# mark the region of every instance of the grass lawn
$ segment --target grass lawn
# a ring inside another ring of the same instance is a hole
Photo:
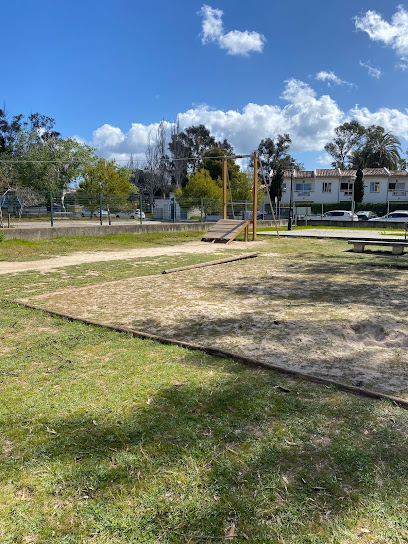
[[[1,357],[0,454],[0,536],[3,543],[199,543],[236,535],[237,541],[298,543],[407,542],[408,484],[407,445],[408,413],[389,404],[365,400],[329,389],[174,347],[166,347],[113,332],[55,318],[8,303],[1,303]]]
[[[112,251],[154,246],[175,245],[189,241],[196,241],[200,239],[202,232],[184,231],[177,231],[165,233],[161,232],[133,234],[123,234],[117,235],[95,236],[60,237],[51,239],[37,240],[16,240],[0,241],[0,261],[25,261],[50,258],[59,255],[68,255],[76,252],[85,251]]]
[[[325,387],[175,347],[134,339],[128,335],[57,318],[7,302],[0,302],[0,542],[6,544],[158,544],[207,543],[219,541],[298,544],[408,543],[408,412],[387,402],[367,400]],[[162,277],[163,287],[153,286],[161,269],[214,259],[213,255],[181,255],[87,264],[44,273],[28,272],[0,277],[0,289],[10,299],[38,295],[53,296],[68,313],[74,310],[76,292],[101,286],[92,299],[81,298],[83,307],[98,308],[105,294],[140,278],[137,291],[128,290],[126,297],[144,319],[149,306],[144,301],[146,286],[152,285],[157,320],[165,315],[162,297],[177,316],[177,300],[170,296],[179,283],[187,292],[194,288],[193,306],[200,302],[200,281],[205,281],[205,303],[216,304],[219,297],[227,311],[246,305],[240,316],[218,316],[206,341],[215,342],[220,327],[247,323],[250,311],[270,323],[269,334],[281,334],[280,346],[290,346],[284,331],[300,330],[308,320],[325,331],[327,311],[343,303],[348,312],[366,311],[362,322],[395,312],[403,318],[406,260],[379,253],[354,254],[342,240],[267,239],[258,259]],[[31,260],[83,250],[127,249],[131,247],[177,243],[199,238],[196,232],[79,239],[55,239],[21,245],[13,241],[0,243],[11,260]],[[186,336],[213,318],[203,313],[191,323],[185,311],[177,329]],[[276,308],[289,312],[272,325]],[[373,356],[378,346],[359,346]],[[263,311],[265,301],[273,301],[273,311]],[[298,353],[311,349],[299,342]],[[236,338],[247,336],[245,328]],[[257,321],[248,321],[251,330]]]

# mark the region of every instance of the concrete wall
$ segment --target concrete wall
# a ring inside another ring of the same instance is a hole
[[[210,222],[197,222],[193,223],[146,223],[142,225],[138,224],[120,225],[99,225],[48,227],[34,227],[2,229],[0,231],[4,236],[5,240],[19,239],[30,240],[37,240],[68,236],[103,236],[111,234],[138,234],[148,232],[203,231],[207,231],[215,224]],[[262,227],[274,226],[274,222],[270,220],[257,221],[258,226]],[[286,219],[276,222],[280,225],[287,225]]]

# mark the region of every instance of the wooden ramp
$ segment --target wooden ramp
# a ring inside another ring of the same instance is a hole
[[[203,236],[202,241],[210,242],[227,243],[227,244],[231,242],[244,230],[246,231],[245,241],[247,241],[248,226],[251,222],[249,221],[232,220],[224,219],[220,220]]]

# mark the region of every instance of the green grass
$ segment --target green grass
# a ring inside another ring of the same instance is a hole
[[[42,259],[53,257],[57,255],[67,255],[81,251],[113,251],[154,246],[158,245],[162,246],[177,245],[184,242],[201,240],[200,239],[203,232],[195,231],[177,231],[165,233],[161,232],[149,233],[96,236],[61,237],[57,238],[31,241],[27,240],[16,240],[0,241],[0,261],[22,261]]]
[[[213,260],[231,256],[242,251],[232,250],[227,253],[207,254],[187,254],[163,256],[89,263],[58,268],[48,272],[32,271],[7,275],[0,275],[0,290],[9,299],[15,300],[22,297],[36,295],[68,286],[73,288],[92,284],[145,276],[153,274],[161,274],[163,270],[173,268],[207,262]]]
[[[238,542],[302,544],[399,543],[408,542],[408,466],[406,460],[408,444],[408,413],[390,404],[359,398],[328,388],[243,366],[232,361],[136,339],[131,336],[60,319],[4,302],[0,306],[0,543],[107,544],[115,543],[166,544],[219,542],[235,527]],[[59,288],[158,273],[164,268],[214,259],[213,255],[187,255],[73,266],[43,274],[32,272],[0,277],[0,288],[9,299]],[[371,253],[354,254],[343,240],[280,239],[269,239],[263,252],[274,253],[293,270],[305,263],[327,275],[371,270],[377,279],[407,268],[404,259]],[[81,250],[114,249],[176,243],[200,236],[198,232],[80,239]],[[24,245],[2,242],[12,260],[35,259],[78,250],[75,239],[55,239]]]
[[[174,347],[134,339],[127,335],[57,319],[7,303],[0,303],[1,338],[0,473],[0,539],[2,543],[164,543],[209,542],[227,535],[234,523],[238,541],[311,544],[360,542],[403,543],[408,538],[407,521],[408,466],[406,462],[408,413],[389,404],[362,399],[322,387]]]

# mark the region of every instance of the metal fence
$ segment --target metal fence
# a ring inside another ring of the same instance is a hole
[[[149,196],[138,194],[132,195],[128,200],[119,199],[112,195],[96,194],[91,194],[75,191],[67,191],[57,195],[51,192],[36,192],[31,190],[26,193],[8,192],[1,200],[0,228],[31,221],[49,222],[52,226],[56,222],[71,222],[90,221],[102,224],[112,224],[119,221],[129,221],[192,222],[216,221],[222,218],[222,201],[202,198],[197,199],[177,198],[172,196],[151,200]],[[251,220],[253,215],[253,201],[228,201],[227,206],[227,217],[231,219],[244,219]],[[269,204],[263,201],[257,211],[258,219],[271,219],[272,215]],[[277,217],[285,217],[286,211],[278,208],[275,212]]]

